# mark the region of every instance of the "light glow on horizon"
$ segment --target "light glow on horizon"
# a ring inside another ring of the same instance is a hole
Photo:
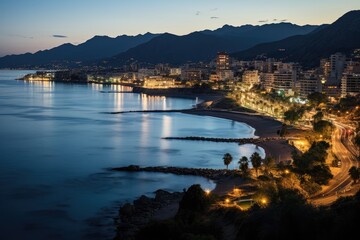
[[[123,34],[132,35],[143,34],[147,32],[158,33],[168,32],[179,35],[184,35],[194,31],[219,28],[226,24],[237,26],[247,24],[260,25],[281,22],[290,22],[300,25],[310,24],[317,25],[333,22],[347,12],[351,10],[360,9],[360,2],[356,0],[324,0],[312,1],[308,0],[294,1],[277,0],[270,3],[264,0],[249,1],[227,0],[222,1],[208,0],[200,0],[196,1],[184,0],[180,2],[160,0],[149,1],[145,0],[124,1],[110,0],[104,1],[90,0],[64,1],[22,0],[1,0],[0,7],[3,11],[0,16],[0,56],[8,54],[16,54],[47,49],[66,43],[79,44],[97,35],[104,35],[115,37]]]

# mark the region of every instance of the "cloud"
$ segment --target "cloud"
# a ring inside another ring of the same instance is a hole
[[[198,15],[196,16],[200,15],[200,11],[197,11],[195,15]]]
[[[23,38],[28,39],[32,39],[35,37],[30,36],[26,36],[18,34],[10,34],[8,36],[12,37]]]
[[[53,36],[52,34],[52,37],[57,38],[67,38],[67,36],[63,35],[54,34]]]
[[[270,20],[265,19],[267,20],[260,20],[257,22],[262,23],[266,23]]]
[[[220,18],[216,16],[212,16],[212,17],[209,18],[211,19],[218,19]]]
[[[271,21],[275,22],[279,20],[278,19],[274,19]]]
[[[217,8],[214,8],[210,9],[210,11],[217,11],[219,9]]]
[[[280,22],[285,22],[289,20],[287,19],[282,19],[284,20],[280,20]]]

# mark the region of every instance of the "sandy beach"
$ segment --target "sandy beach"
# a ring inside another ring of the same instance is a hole
[[[255,135],[261,137],[277,137],[277,131],[281,129],[282,123],[269,117],[264,116],[256,114],[248,113],[235,112],[231,111],[219,110],[197,110],[194,109],[190,110],[183,111],[183,113],[204,116],[209,116],[227,119],[247,124],[255,129]],[[278,140],[276,141],[270,141],[257,144],[264,149],[267,156],[272,156],[277,162],[291,160],[291,152],[293,151],[293,147],[288,144],[285,140]]]

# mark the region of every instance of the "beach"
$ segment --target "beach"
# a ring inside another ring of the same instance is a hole
[[[244,123],[250,126],[255,129],[255,135],[262,138],[269,137],[278,137],[277,131],[281,129],[282,123],[269,117],[251,113],[236,112],[232,111],[220,110],[201,110],[194,109],[190,110],[183,111],[183,113],[204,116],[208,116],[226,119]],[[259,143],[258,145],[264,149],[267,156],[272,156],[276,162],[287,161],[291,159],[291,154],[294,148],[288,144],[286,140],[279,140],[273,141]]]

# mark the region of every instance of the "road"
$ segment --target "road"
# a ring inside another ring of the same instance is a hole
[[[311,198],[312,203],[316,205],[327,205],[333,202],[340,196],[350,193],[352,189],[351,184],[352,184],[352,180],[349,175],[349,169],[353,166],[359,167],[359,163],[356,156],[357,149],[354,145],[349,139],[347,131],[348,131],[347,126],[340,123],[334,121],[335,129],[332,138],[332,148],[333,152],[338,158],[341,162],[341,166],[340,170],[329,183],[329,186],[325,190]]]

